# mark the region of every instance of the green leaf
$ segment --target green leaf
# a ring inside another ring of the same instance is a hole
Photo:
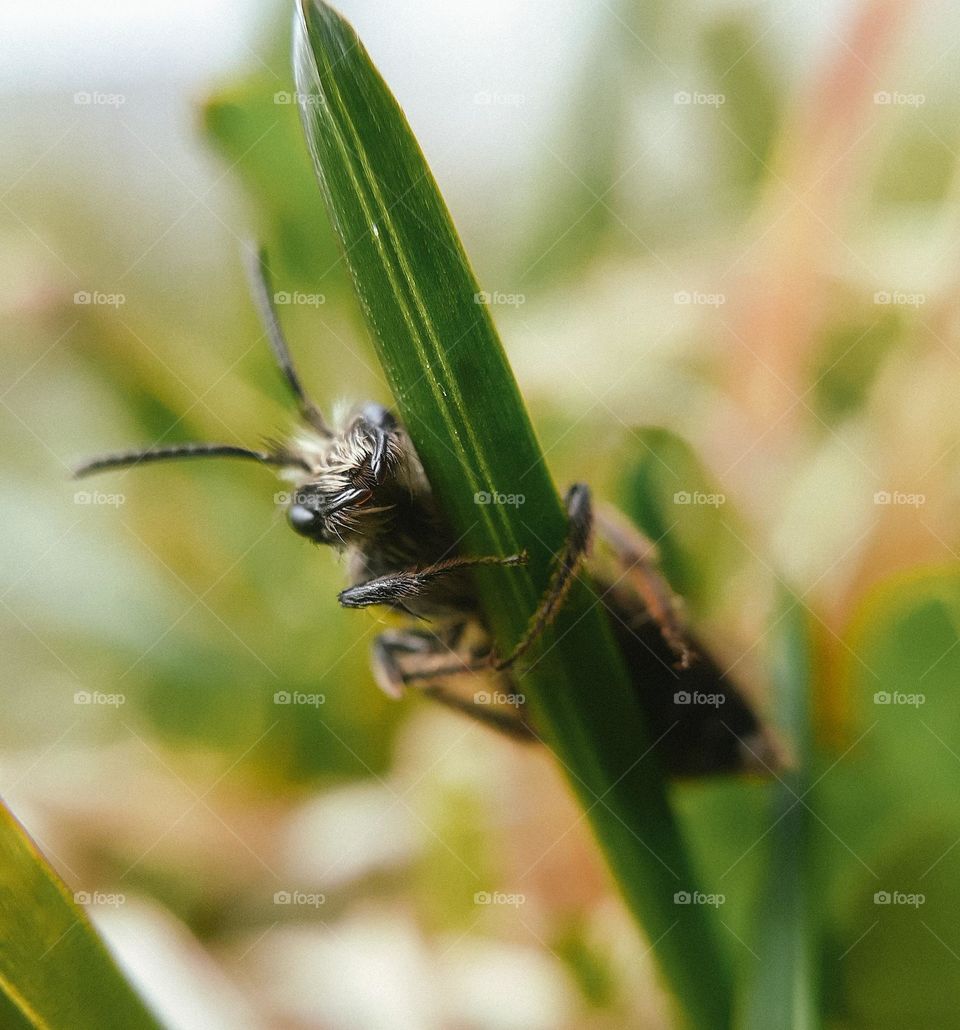
[[[491,319],[439,191],[404,116],[351,27],[325,3],[304,1],[296,33],[295,60],[305,128],[322,190],[382,364],[436,494],[466,553],[507,555],[526,547],[531,559],[528,570],[491,569],[476,578],[484,607],[503,653],[519,638],[548,580],[551,559],[564,540],[566,520]],[[697,888],[693,868],[667,800],[666,788],[626,671],[591,588],[580,581],[522,681],[536,721],[581,801],[627,901],[647,932],[663,973],[693,1024],[715,1030],[728,1025],[730,998],[727,965],[707,906],[676,906],[674,893]],[[476,495],[495,492],[523,499],[515,505],[476,503]]]
[[[862,409],[884,364],[899,343],[904,341],[907,327],[900,308],[881,309],[878,315],[876,304],[867,310],[844,292],[837,300],[838,315],[830,321],[815,345],[812,394],[814,406],[825,424],[825,430]]]
[[[661,568],[674,590],[695,609],[703,609],[722,596],[725,585],[748,558],[741,540],[747,536],[737,514],[687,442],[666,428],[643,427],[631,432],[626,450],[620,462],[619,496],[622,507],[657,545]]]
[[[774,685],[773,708],[788,739],[794,767],[781,773],[775,789],[768,820],[770,842],[767,868],[760,887],[754,947],[759,960],[742,999],[742,1017],[737,1024],[747,1030],[809,1030],[820,1025],[815,970],[819,929],[815,921],[817,908],[811,883],[811,832],[815,799],[808,797],[811,786],[812,740],[810,726],[810,641],[801,600],[784,591],[779,616],[775,616],[776,660],[772,678]]]
[[[349,286],[340,268],[336,239],[324,223],[323,202],[318,196],[308,154],[304,150],[292,77],[279,78],[270,69],[283,67],[290,46],[288,22],[278,35],[271,31],[266,49],[266,64],[260,60],[252,73],[219,89],[203,103],[200,112],[204,133],[232,171],[239,176],[259,212],[256,238],[268,245],[274,267],[285,276],[283,281],[315,284],[318,274],[323,277],[325,295],[344,294]]]
[[[703,39],[704,60],[710,79],[710,89],[724,98],[720,112],[727,127],[719,129],[719,138],[733,184],[745,191],[759,187],[769,175],[770,151],[776,139],[784,90],[775,73],[773,63],[764,56],[764,33],[753,13],[737,12],[720,16],[707,30]]]
[[[0,1022],[5,1027],[33,1027],[101,1030],[160,1027],[125,980],[89,920],[6,807],[0,804],[0,949]]]
[[[844,757],[817,788],[820,815],[842,837],[843,846],[827,835],[829,862],[823,862],[825,905],[834,920],[823,967],[833,974],[837,1010],[855,1026],[916,1025],[956,1030],[960,1025],[960,1011],[955,1003],[960,919],[960,811],[960,760],[956,729],[960,721],[960,569],[954,563],[900,572],[876,585],[857,609],[843,643],[844,668],[831,690],[840,694],[850,722],[843,746]],[[879,891],[923,894],[922,905],[876,905],[874,894]]]

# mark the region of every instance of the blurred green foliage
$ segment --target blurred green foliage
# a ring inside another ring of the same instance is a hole
[[[820,140],[785,137],[833,62],[856,61],[835,39],[847,23],[832,22],[816,45],[760,5],[721,11],[624,0],[591,21],[548,149],[529,163],[528,249],[500,253],[497,218],[464,206],[468,248],[499,255],[488,280],[528,294],[523,309],[495,312],[518,369],[541,334],[553,334],[524,390],[559,481],[601,482],[658,545],[666,573],[696,619],[705,616],[756,693],[768,699],[777,664],[778,553],[808,572],[798,603],[820,634],[811,656],[813,685],[851,719],[814,742],[807,823],[816,874],[809,898],[826,1020],[840,1028],[957,1026],[960,829],[960,588],[957,526],[955,289],[949,281],[955,225],[957,82],[938,45],[956,35],[949,20],[929,37],[906,23],[905,69],[878,67],[869,87],[926,90],[921,108],[864,105],[848,134],[853,173],[833,207],[791,191],[790,168],[770,164],[785,142],[807,154]],[[372,684],[365,651],[378,622],[337,608],[343,569],[285,529],[268,472],[216,463],[139,470],[96,485],[125,497],[117,507],[76,504],[66,465],[89,452],[133,443],[217,438],[250,444],[287,431],[291,415],[241,280],[237,237],[262,237],[277,269],[277,289],[322,290],[326,303],[281,312],[308,381],[325,406],[340,396],[390,398],[372,360],[311,172],[292,96],[286,9],[259,49],[265,63],[213,87],[199,109],[199,130],[228,196],[189,220],[159,206],[173,190],[182,209],[194,202],[146,152],[113,179],[103,156],[123,149],[104,121],[87,129],[89,154],[68,136],[48,95],[9,103],[10,147],[2,169],[16,217],[4,215],[4,514],[4,761],[47,762],[85,748],[94,792],[109,790],[114,773],[93,763],[128,744],[157,765],[133,732],[170,765],[162,774],[225,797],[265,822],[345,785],[379,786],[415,827],[422,818],[439,836],[379,873],[330,889],[333,918],[365,907],[396,908],[442,952],[452,939],[519,938],[565,970],[583,1003],[569,1025],[618,1027],[636,1015],[625,994],[645,961],[640,941],[619,966],[598,903],[539,898],[536,941],[520,922],[477,921],[470,898],[515,870],[504,855],[510,803],[466,778],[428,792],[449,747],[420,733],[425,707],[389,705]],[[216,854],[152,852],[129,874],[130,863],[168,826],[153,814],[150,840],[141,840],[126,809],[107,825],[57,809],[42,782],[11,769],[11,805],[40,813],[73,844],[65,853],[88,876],[124,881],[172,910],[240,982],[251,978],[233,959],[277,919],[262,883],[226,877]],[[676,787],[672,795],[707,890],[724,893],[724,942],[744,983],[764,964],[757,903],[775,852],[770,813],[777,784],[727,782]],[[770,243],[804,244],[792,220],[803,215],[818,244],[802,252],[816,302],[807,335],[791,344],[801,404],[763,409],[762,389],[737,394],[744,358],[725,330],[737,313],[765,311]],[[918,510],[864,506],[854,533],[832,536],[849,484],[843,457],[881,492],[904,482],[927,497]],[[71,304],[74,290],[119,281],[128,298],[119,311]],[[717,310],[677,308],[669,297],[713,280],[728,302]],[[73,692],[95,686],[127,696],[119,713],[75,706]],[[125,120],[169,158],[161,128],[131,103]],[[695,88],[725,95],[720,109],[675,106],[674,93]],[[927,296],[922,308],[870,303],[875,292],[898,288]],[[603,368],[610,393],[578,392],[578,370]],[[151,813],[163,802],[132,770],[128,790]],[[275,692],[323,693],[323,706],[275,704]],[[925,895],[919,906],[875,903],[882,891]],[[681,493],[724,494],[718,506],[676,503]],[[40,123],[50,126],[34,152],[15,149]],[[925,698],[918,704],[874,703],[894,691]],[[644,352],[635,369],[623,362],[622,340]],[[170,236],[129,271],[152,239]],[[784,542],[783,524],[804,529]]]

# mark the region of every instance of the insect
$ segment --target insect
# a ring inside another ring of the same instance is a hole
[[[509,654],[498,656],[471,580],[470,569],[483,565],[501,566],[505,575],[517,575],[526,555],[472,556],[459,553],[456,537],[438,507],[410,437],[396,417],[382,405],[368,402],[329,423],[306,393],[294,365],[276,312],[265,254],[251,249],[247,260],[251,286],[275,360],[297,404],[300,424],[286,441],[257,450],[227,444],[191,443],[111,454],[88,461],[75,470],[76,477],[163,460],[215,457],[247,459],[273,467],[290,486],[287,518],[295,533],[345,554],[350,585],[339,594],[339,603],[350,608],[382,606],[401,616],[399,626],[381,631],[372,644],[372,668],[377,685],[394,699],[413,688],[497,730],[527,742],[539,739],[517,686],[516,666],[554,619],[589,553],[592,581],[607,608],[663,764],[670,774],[684,777],[749,770],[763,771],[779,764],[775,745],[735,685],[686,629],[675,596],[656,567],[653,545],[621,514],[611,507],[594,507],[588,487],[577,483],[566,493],[567,539],[555,558],[551,580],[520,641]],[[487,686],[484,692],[464,693],[463,682]],[[592,543],[603,545],[606,562],[593,555]],[[514,703],[481,703],[501,697]]]

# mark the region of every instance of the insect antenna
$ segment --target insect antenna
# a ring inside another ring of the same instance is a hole
[[[244,250],[244,257],[253,298],[267,333],[268,340],[275,359],[282,374],[296,399],[301,416],[317,430],[327,436],[332,435],[320,411],[308,397],[294,366],[284,334],[280,324],[275,305],[266,253],[262,246],[248,245]]]
[[[288,466],[296,462],[289,454],[278,454],[262,451],[257,451],[234,445],[206,443],[184,443],[169,446],[121,452],[101,456],[83,463],[73,470],[73,478],[80,478],[106,470],[129,467],[156,461],[206,457],[222,457],[247,459],[273,466]]]

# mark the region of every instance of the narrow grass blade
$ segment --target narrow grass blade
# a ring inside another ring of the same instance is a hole
[[[89,920],[6,807],[0,804],[0,1021],[6,1027],[69,1028],[73,1030],[125,1030],[133,1027],[144,1030],[160,1026],[125,980]]]
[[[485,609],[504,654],[520,636],[548,579],[550,560],[564,539],[565,518],[490,315],[433,177],[401,111],[351,27],[320,0],[303,0],[295,30],[296,74],[305,128],[322,190],[379,357],[442,508],[461,536],[464,553],[505,555],[527,548],[531,559],[528,570],[489,570],[477,578]],[[719,1030],[729,1024],[730,989],[726,961],[706,907],[675,905],[675,893],[696,889],[693,870],[668,802],[654,743],[649,740],[626,672],[591,586],[581,581],[522,681],[538,727],[563,767],[586,812],[624,896],[645,929],[665,977],[693,1025]],[[498,494],[512,503],[491,503]]]
[[[777,659],[774,678],[774,706],[779,724],[788,735],[795,768],[781,774],[771,806],[769,862],[758,902],[755,949],[759,958],[754,977],[748,982],[741,1008],[743,1030],[813,1030],[820,1025],[816,974],[817,936],[811,879],[811,805],[816,802],[807,794],[811,786],[810,673],[809,636],[802,605],[796,597],[786,592],[781,600],[781,617],[777,620]]]

